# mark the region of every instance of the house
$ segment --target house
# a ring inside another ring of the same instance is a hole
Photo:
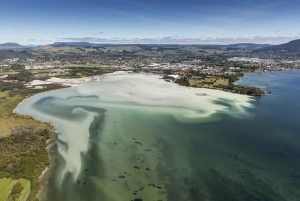
[[[234,75],[236,73],[234,72],[225,72],[225,75]]]
[[[177,75],[167,75],[166,78],[169,79],[174,79],[172,80],[177,79],[181,76]]]
[[[3,80],[3,82],[10,83],[18,83],[18,80]]]

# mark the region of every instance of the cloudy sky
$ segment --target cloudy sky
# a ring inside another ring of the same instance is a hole
[[[17,42],[21,44],[48,44],[58,41],[83,41],[99,43],[167,43],[208,44],[224,44],[244,42],[265,43],[277,44],[300,38],[300,0],[175,0],[50,0],[0,0],[0,43],[7,42]]]

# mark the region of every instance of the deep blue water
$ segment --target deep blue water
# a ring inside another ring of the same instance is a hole
[[[274,127],[279,127],[286,130],[291,135],[296,138],[299,138],[299,135],[297,131],[300,127],[300,71],[289,71],[285,72],[270,72],[266,74],[264,73],[256,73],[248,74],[237,84],[241,84],[253,86],[259,86],[269,90],[273,93],[258,99],[255,103],[256,109],[255,114],[258,118],[262,117],[266,120],[271,121]]]
[[[271,201],[280,200],[300,200],[300,71],[257,73],[248,74],[240,81],[236,84],[258,86],[270,90],[272,94],[257,98],[253,103],[254,107],[248,110],[249,116],[245,118],[237,118],[223,113],[221,121],[185,126],[185,137],[190,138],[189,153],[189,159],[193,172],[191,177],[187,179],[190,189],[191,194],[188,200],[220,200],[224,201],[257,200],[267,200]],[[183,138],[179,141],[184,142]]]

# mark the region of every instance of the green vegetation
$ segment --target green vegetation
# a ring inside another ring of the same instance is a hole
[[[16,89],[20,89],[25,87],[24,86],[22,83],[8,83],[0,81],[0,92],[6,92],[7,95],[7,91],[12,91]]]
[[[116,70],[115,69],[109,68],[104,68],[86,67],[74,67],[69,69],[69,75],[64,75],[59,77],[62,78],[77,78],[93,76],[98,75],[102,75],[108,73],[112,73]]]
[[[127,45],[125,46],[110,46],[104,47],[106,48],[101,50],[105,52],[111,51],[109,52],[120,52],[120,53],[125,51],[126,52],[131,52],[143,50],[140,47],[136,46]]]
[[[30,117],[14,114],[13,111],[21,101],[37,93],[63,87],[56,85],[48,85],[43,89],[29,89],[20,83],[10,83],[0,82],[0,159],[0,187],[1,191],[0,196],[0,200],[5,200],[9,195],[9,200],[23,200],[29,196],[29,200],[35,200],[35,196],[40,188],[39,180],[38,179],[42,172],[49,164],[48,154],[46,149],[47,145],[47,140],[51,138],[53,128],[49,124],[43,123]],[[22,71],[18,74],[14,75],[13,79],[17,79],[23,82],[26,82],[27,78],[31,73]],[[2,193],[2,185],[8,186]]]
[[[21,194],[21,192],[22,192],[24,188],[20,182],[16,182],[18,183],[14,185],[9,196],[10,201],[11,200],[15,200],[19,198]]]
[[[39,177],[49,164],[48,154],[46,148],[48,146],[47,141],[53,134],[51,125],[43,123],[28,116],[17,115],[12,112],[17,106],[21,102],[25,99],[37,93],[50,90],[57,89],[63,87],[56,85],[48,85],[43,89],[33,89],[27,88],[23,85],[30,80],[32,73],[27,71],[21,71],[20,73],[13,75],[9,75],[8,79],[18,80],[18,83],[12,83],[0,82],[0,159],[0,185],[1,193],[0,201],[5,200],[35,200],[35,197],[40,188]],[[100,68],[74,67],[70,72],[70,76],[78,76],[79,73],[83,76],[102,74],[113,71],[112,69]],[[5,189],[1,187],[5,185]]]
[[[25,65],[17,64],[12,64],[10,67],[11,70],[16,71],[21,71],[25,70]]]
[[[94,53],[100,54],[113,52],[124,53],[129,53],[142,50],[141,48],[137,46],[125,45],[124,46],[112,45],[105,47],[79,47],[74,47],[66,45],[67,46],[51,46],[47,45],[45,46],[41,46],[37,48],[34,49],[35,52],[45,52],[59,54],[88,54],[86,53],[96,54]]]
[[[1,179],[0,180],[0,187],[1,191],[0,196],[0,201],[6,201],[9,196],[11,193],[12,189],[18,182],[18,181],[11,179],[3,178]]]
[[[26,201],[31,192],[31,185],[30,181],[23,179],[19,179],[19,182],[22,184],[23,188],[22,192],[20,194],[19,199],[18,197],[17,201]]]
[[[1,114],[0,121],[4,121],[11,122],[7,129],[11,134],[0,139],[0,178],[10,178],[16,180],[23,178],[29,180],[32,185],[30,200],[34,200],[34,197],[39,189],[39,184],[38,177],[48,164],[48,154],[46,150],[47,143],[46,142],[52,135],[52,128],[50,125],[42,123],[29,117],[13,114],[12,110],[26,97],[18,95],[18,96],[9,97],[1,101]]]
[[[33,74],[46,73],[50,73],[54,70],[50,69],[40,69],[36,70],[30,70],[29,72]]]
[[[1,75],[8,75],[13,74],[17,74],[19,72],[12,71],[8,71],[6,72],[2,72]]]
[[[80,67],[81,68],[86,68],[84,67],[89,68],[109,68],[109,65],[99,64],[88,64],[84,65],[77,65],[63,66],[65,67],[72,68],[76,68]]]
[[[281,52],[279,51],[294,52],[300,52],[300,39],[296,40],[294,40],[287,43],[282,44],[264,48],[256,50],[256,52],[264,52],[273,51],[277,51]]]
[[[12,74],[8,75],[9,76],[5,79],[10,80],[18,80],[20,82],[27,82],[31,81],[31,78],[30,77],[34,75],[31,72],[24,70],[16,74]]]
[[[237,53],[246,52],[250,52],[255,49],[263,47],[268,47],[267,45],[249,44],[251,43],[243,44],[221,45],[173,45],[169,44],[159,45],[148,45],[144,44],[126,45],[109,45],[95,46],[91,44],[77,44],[63,43],[65,44],[53,45],[47,45],[38,47],[33,49],[33,54],[46,53],[58,55],[85,55],[83,56],[90,55],[115,54],[130,54],[150,52],[155,53],[161,53],[165,55],[169,55],[202,54],[206,55],[209,54]]]
[[[205,78],[199,79],[189,79],[189,82],[190,86],[195,87],[212,88],[221,87],[219,88],[225,87],[229,85],[229,79],[227,77],[207,76]]]
[[[0,90],[0,99],[4,98],[8,96],[8,92],[4,91],[6,92],[1,92]]]
[[[21,201],[26,201],[30,193],[30,181],[23,179],[15,180],[6,178],[2,178],[1,180],[0,178],[0,187],[1,191],[0,196],[0,201],[8,201],[12,200]]]
[[[204,88],[215,89],[231,92],[233,93],[244,94],[252,96],[261,96],[265,94],[263,90],[260,89],[255,87],[245,86],[235,85],[234,83],[244,74],[224,75],[215,75],[199,74],[198,72],[194,72],[190,71],[185,76],[175,81],[180,85],[200,88]]]

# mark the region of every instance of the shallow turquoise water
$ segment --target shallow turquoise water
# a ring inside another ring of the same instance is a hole
[[[54,137],[54,143],[51,149],[52,165],[48,173],[50,179],[40,196],[40,200],[88,200],[121,200],[128,201],[138,199],[146,200],[193,201],[227,201],[256,200],[273,201],[288,200],[295,201],[300,200],[300,102],[300,71],[259,74],[248,74],[238,84],[260,86],[272,91],[272,95],[267,95],[254,100],[252,108],[246,108],[248,114],[238,115],[233,108],[228,111],[219,112],[199,121],[183,121],[173,108],[137,105],[133,103],[122,103],[122,107],[107,103],[99,102],[97,98],[92,96],[84,97],[72,94],[69,89],[43,95],[44,98],[33,101],[33,110],[47,115],[44,119],[58,118],[63,124],[70,125],[57,130],[62,133]],[[217,104],[222,104],[232,106],[228,100],[219,100]],[[83,120],[90,124],[86,131],[81,126]],[[63,135],[63,131],[74,132],[74,135]],[[76,140],[72,141],[72,137],[81,138],[79,145]],[[81,165],[73,166],[68,166],[69,163]],[[62,93],[65,97],[56,97]],[[64,152],[73,154],[64,156]],[[55,126],[60,126],[58,121]],[[73,152],[68,150],[77,149]]]

